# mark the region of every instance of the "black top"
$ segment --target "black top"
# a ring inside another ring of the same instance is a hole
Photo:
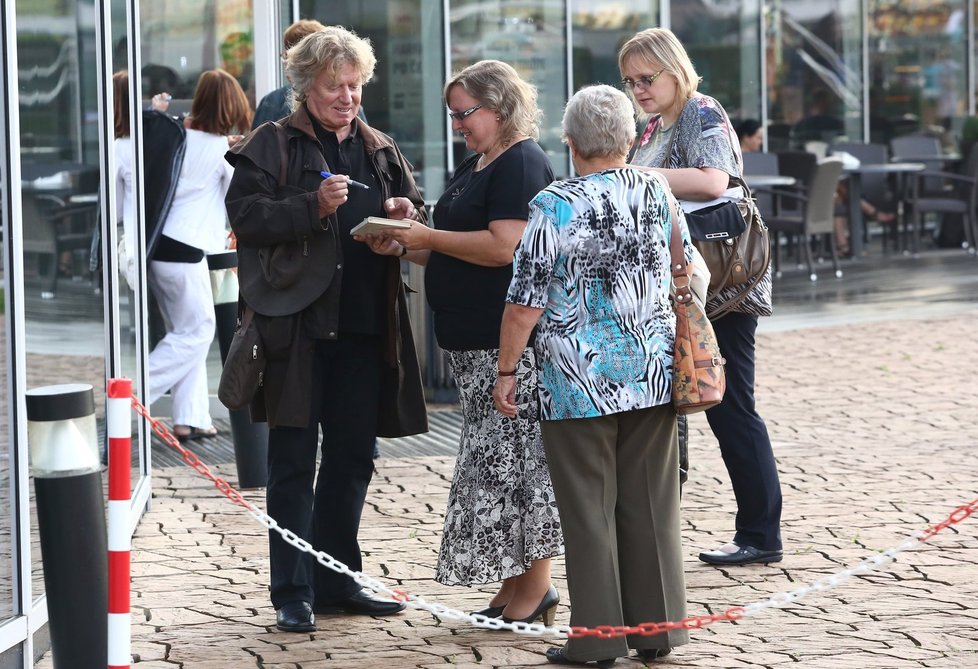
[[[482,170],[474,171],[478,155],[469,156],[457,169],[434,209],[433,224],[437,229],[464,232],[488,230],[490,221],[506,219],[528,219],[530,200],[555,179],[549,158],[535,141],[527,140],[515,144]],[[512,264],[497,268],[480,266],[432,251],[426,268],[425,283],[428,302],[434,313],[434,328],[438,344],[445,350],[462,350],[495,349],[499,347],[499,334],[505,299],[512,276]]]
[[[385,258],[372,252],[366,243],[354,241],[349,232],[367,216],[384,216],[380,185],[367,158],[362,139],[357,132],[357,125],[353,123],[351,133],[340,144],[335,134],[324,129],[313,118],[313,126],[323,149],[323,155],[332,174],[343,175],[370,186],[369,191],[351,185],[348,190],[348,200],[336,211],[343,262],[343,271],[339,311],[339,333],[383,334],[386,322],[385,311]]]

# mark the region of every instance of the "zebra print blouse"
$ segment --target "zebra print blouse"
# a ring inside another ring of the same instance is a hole
[[[670,401],[672,354],[676,320],[668,299],[671,281],[669,239],[673,219],[666,190],[657,177],[626,166],[552,184],[531,200],[529,221],[514,260],[514,274],[506,301],[545,310],[537,326],[536,347],[542,420],[551,420],[599,416],[660,405]],[[687,258],[693,253],[684,216],[678,217]]]

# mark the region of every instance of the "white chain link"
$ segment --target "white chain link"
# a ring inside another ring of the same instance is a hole
[[[553,635],[566,638],[572,627],[563,625],[549,626],[538,623],[512,622],[508,623],[499,618],[489,618],[480,614],[467,613],[441,604],[427,602],[424,598],[392,589],[380,581],[362,573],[350,570],[348,566],[322,551],[316,551],[310,543],[289,530],[280,526],[274,519],[252,505],[249,510],[250,515],[268,529],[278,532],[286,543],[315,557],[320,564],[339,573],[349,576],[358,584],[370,590],[404,602],[408,607],[427,611],[438,618],[465,621],[475,626],[495,630],[507,630],[533,636]],[[919,545],[922,532],[916,532],[913,536],[898,545],[862,561],[855,566],[824,577],[810,584],[791,591],[778,593],[765,600],[743,606],[743,616],[751,616],[770,608],[787,606],[815,592],[821,592],[841,585],[854,576],[880,569],[892,562],[897,554],[914,548]]]
[[[222,479],[217,477],[190,451],[182,447],[164,425],[151,417],[148,409],[133,396],[133,409],[150,422],[154,431],[170,446],[182,454],[186,463],[202,475],[212,480],[219,490],[232,502],[245,508],[252,517],[267,529],[277,531],[287,543],[302,551],[314,556],[321,565],[348,576],[361,586],[401,601],[411,608],[428,611],[435,617],[467,621],[474,626],[497,630],[504,629],[524,634],[539,636],[549,634],[561,637],[567,637],[573,630],[570,626],[547,626],[542,624],[518,622],[506,623],[501,619],[468,613],[439,604],[430,604],[420,597],[401,591],[392,590],[381,582],[361,573],[350,570],[348,566],[324,552],[315,550],[310,543],[289,530],[280,526],[276,521],[245,499],[239,491]],[[954,510],[946,520],[924,531],[918,531],[896,546],[864,560],[855,566],[825,577],[811,584],[791,591],[779,593],[765,600],[740,607],[732,607],[719,616],[689,617],[681,621],[655,624],[677,628],[696,629],[722,619],[734,620],[761,612],[766,609],[788,605],[814,592],[821,592],[841,585],[853,576],[880,569],[892,562],[897,554],[914,548],[948,526],[963,521],[978,510],[978,499]]]
[[[409,607],[430,612],[434,616],[445,619],[463,620],[480,627],[496,630],[503,629],[530,635],[540,636],[548,634],[564,637],[571,631],[569,626],[548,626],[537,623],[530,624],[522,622],[507,623],[498,618],[489,618],[483,615],[468,613],[439,604],[429,603],[421,597],[400,591],[396,591],[379,581],[362,573],[350,570],[348,566],[324,552],[315,550],[308,542],[289,530],[280,526],[274,519],[252,505],[248,513],[266,528],[278,532],[284,541],[298,549],[311,555],[323,566],[350,577],[359,585],[375,592],[385,594],[392,598],[403,602]]]
[[[921,543],[919,539],[923,532],[915,532],[911,537],[898,545],[862,561],[855,566],[827,576],[803,587],[787,592],[778,593],[765,600],[744,606],[744,616],[754,615],[768,608],[785,606],[798,600],[814,592],[821,592],[838,586],[844,583],[852,577],[882,568],[892,562],[897,554],[914,548]]]

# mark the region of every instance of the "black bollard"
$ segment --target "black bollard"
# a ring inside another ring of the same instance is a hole
[[[36,498],[36,507],[54,667],[58,669],[104,669],[107,665],[107,547],[105,514],[92,385],[66,384],[37,388],[27,392],[28,441]]]
[[[249,410],[229,410],[229,414],[238,476],[238,487],[245,489],[263,487],[267,484],[267,464],[268,430],[266,423],[252,423]],[[238,293],[237,276],[235,272],[225,271],[218,274],[216,270],[229,270],[237,267],[237,251],[231,251],[208,255],[208,266],[215,278],[214,305],[216,320],[216,331],[223,365],[237,325]]]

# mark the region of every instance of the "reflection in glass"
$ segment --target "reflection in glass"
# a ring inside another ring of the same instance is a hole
[[[97,132],[98,113],[94,77],[97,70],[95,60],[94,3],[40,3],[17,0],[17,39],[22,159],[22,196],[23,202],[26,371],[28,388],[66,382],[86,383],[103,388],[105,371],[103,305],[99,272],[92,270],[101,254],[97,244],[93,254],[93,239],[97,224],[99,180]],[[32,591],[36,596],[44,591],[41,560],[34,559]],[[36,525],[32,521],[32,555],[38,555]],[[104,415],[104,395],[96,394],[99,414]]]
[[[543,112],[539,142],[549,156],[557,178],[569,176],[569,164],[566,146],[561,141],[561,121],[567,94],[566,19],[564,3],[547,2],[487,3],[476,0],[456,0],[449,3],[450,11],[451,69],[456,72],[480,60],[489,59],[502,60],[513,66],[525,80],[537,87],[538,102]],[[464,158],[465,143],[456,136],[454,145],[456,165]]]
[[[760,0],[740,0],[740,2],[698,4],[673,2],[671,6],[672,29],[684,45],[702,80],[698,90],[717,99],[732,119],[761,119],[761,94],[759,48],[759,22]]]
[[[862,20],[859,0],[786,0],[766,5],[767,46],[766,61],[770,126],[767,133],[770,151],[803,149],[806,142],[816,141],[830,143],[837,140],[859,141],[863,140],[862,90]]]
[[[966,0],[925,3],[902,0],[877,0],[869,2],[870,131],[873,141],[887,142],[895,136],[912,133],[923,132],[939,137],[947,150],[958,150],[957,144],[968,109],[966,80],[967,44]]]
[[[369,125],[392,136],[414,167],[414,176],[427,201],[432,202],[440,196],[446,181],[446,124],[442,88],[444,81],[444,63],[442,43],[442,4],[440,0],[366,0],[355,3],[337,3],[332,0],[299,0],[300,18],[318,18],[325,22],[344,26],[371,40],[378,60],[373,80],[364,88],[361,106]]]
[[[573,0],[571,12],[572,34],[573,90],[577,90],[586,85],[600,83],[617,86],[621,78],[618,67],[617,56],[620,46],[637,32],[647,27],[658,25],[659,0],[649,0],[628,4],[615,0],[584,1]]]
[[[14,572],[12,522],[13,513],[9,511],[14,508],[11,496],[13,492],[11,488],[10,454],[12,441],[11,430],[8,419],[9,403],[5,384],[4,389],[0,391],[0,508],[7,510],[0,514],[0,623],[13,614],[13,594]],[[0,370],[4,370],[6,375],[12,372],[7,360],[7,337],[8,325],[6,302],[6,269],[4,265],[7,239],[4,226],[0,226],[0,248],[3,252],[0,256]],[[8,197],[4,189],[5,180],[0,178],[0,202],[6,202]],[[6,173],[5,165],[0,165],[0,174]]]

